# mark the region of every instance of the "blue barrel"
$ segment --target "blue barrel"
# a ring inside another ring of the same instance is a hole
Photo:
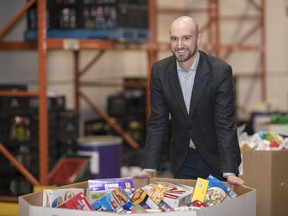
[[[92,136],[82,137],[78,139],[78,155],[89,156],[91,157],[90,161],[90,165],[91,179],[108,178],[120,178],[120,173],[122,161],[122,138],[115,136],[108,136]]]

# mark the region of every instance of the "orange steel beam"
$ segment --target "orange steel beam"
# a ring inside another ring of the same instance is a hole
[[[219,7],[219,1],[217,0],[212,0],[212,1],[214,4],[214,14],[215,30],[215,35],[216,39],[215,46],[215,54],[218,58],[220,55],[220,47],[221,41],[220,32],[221,28],[220,30],[220,24]]]
[[[105,52],[105,50],[100,50],[99,53],[97,53],[91,61],[80,71],[79,72],[79,76],[81,76],[85,74],[94,64],[94,63],[100,59],[103,55]]]
[[[125,133],[117,123],[111,120],[111,118],[104,112],[91,100],[85,94],[81,93],[80,88],[80,86],[86,86],[109,87],[115,87],[124,86],[123,84],[117,83],[94,82],[81,82],[80,77],[81,76],[89,70],[94,63],[100,59],[105,52],[104,50],[100,50],[100,52],[96,54],[94,58],[80,71],[79,66],[79,57],[80,53],[77,51],[74,52],[75,72],[74,71],[75,81],[75,88],[74,92],[75,96],[75,105],[77,110],[79,110],[80,106],[80,97],[82,97],[92,109],[100,115],[112,128],[114,130],[133,148],[136,149],[140,146],[139,145],[129,134]]]
[[[245,32],[247,33],[242,36],[242,37],[237,40],[239,41],[236,41],[234,46],[230,46],[222,56],[223,59],[227,59],[232,53],[234,51],[234,47],[240,47],[238,46],[243,45],[243,43],[259,29],[259,26],[260,22],[256,22],[254,26],[251,27],[249,31]]]
[[[127,133],[123,131],[121,127],[114,121],[104,112],[91,100],[83,93],[81,92],[79,92],[80,96],[92,107],[94,111],[98,113],[115,131],[133,148],[136,149],[139,147],[139,144],[133,139]]]
[[[37,46],[36,42],[20,42],[12,41],[14,42],[10,41],[6,41],[4,42],[0,42],[0,50],[12,51],[15,50],[34,50],[38,47]]]
[[[0,90],[0,96],[9,96],[14,97],[12,96],[23,97],[34,97],[38,96],[38,92],[26,91],[6,91]]]
[[[0,39],[6,35],[6,34],[15,24],[25,13],[36,1],[37,0],[30,0],[30,1],[26,3],[24,7],[13,17],[9,23],[5,26],[4,27],[0,32]]]
[[[133,84],[116,82],[91,82],[93,81],[89,82],[87,81],[83,82],[83,81],[79,83],[81,86],[92,87],[126,87],[130,88],[137,87],[141,87],[145,88],[146,86],[146,81],[141,82],[137,82],[137,84]]]
[[[39,88],[39,124],[39,162],[40,166],[39,167],[40,181],[41,185],[48,185],[48,126],[47,95],[47,81],[46,77],[47,67],[47,37],[46,4],[46,0],[37,0],[37,12],[38,20],[37,18],[38,30],[38,76],[39,82],[38,80]]]
[[[47,47],[50,49],[65,49],[65,43],[69,44],[69,43],[77,47],[78,48],[74,48],[79,50],[82,49],[88,49],[92,50],[99,49],[106,49],[104,50],[114,49],[115,44],[113,41],[97,39],[80,39],[82,40],[74,39],[69,39],[51,38],[47,38]]]
[[[211,12],[210,8],[195,8],[183,9],[179,9],[163,8],[159,8],[161,9],[157,9],[157,13],[158,12],[162,14],[181,14],[198,13],[209,13]]]
[[[0,145],[0,153],[2,153],[13,165],[31,184],[36,185],[40,185],[40,184],[30,172],[11,154],[10,153],[4,146],[1,142]]]

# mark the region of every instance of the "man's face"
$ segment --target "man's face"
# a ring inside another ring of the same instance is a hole
[[[175,23],[171,26],[170,31],[170,44],[172,53],[175,55],[178,62],[185,62],[194,57],[198,49],[199,40],[199,35],[195,32],[194,27],[190,22],[190,24],[181,22],[177,23]]]

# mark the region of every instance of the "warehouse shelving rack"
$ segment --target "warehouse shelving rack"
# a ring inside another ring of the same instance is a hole
[[[144,50],[147,54],[147,62],[148,66],[147,75],[147,80],[143,85],[148,90],[149,74],[152,63],[156,60],[159,51],[169,49],[169,43],[161,43],[157,41],[157,14],[179,14],[206,13],[208,17],[208,21],[201,27],[201,31],[207,31],[207,34],[210,39],[209,44],[203,44],[204,49],[217,56],[224,58],[228,57],[235,50],[239,51],[243,50],[260,51],[262,66],[261,64],[262,98],[264,101],[266,97],[266,76],[265,53],[265,0],[256,1],[252,0],[247,0],[247,2],[259,10],[259,16],[239,15],[233,15],[225,16],[219,14],[220,0],[207,0],[207,8],[203,9],[194,8],[182,10],[167,8],[158,8],[157,1],[151,0],[148,1],[150,40],[144,43],[134,43],[134,44],[95,39],[83,40],[53,39],[47,37],[46,9],[46,0],[29,0],[21,10],[16,15],[0,32],[0,51],[37,50],[38,54],[38,71],[39,88],[37,92],[18,92],[0,91],[0,96],[13,96],[28,97],[33,96],[39,97],[39,180],[35,179],[5,148],[4,145],[0,144],[0,153],[4,155],[24,176],[32,185],[47,185],[48,167],[47,158],[48,152],[48,137],[47,133],[48,129],[47,120],[47,97],[46,93],[47,87],[46,81],[47,65],[47,52],[52,49],[68,49],[74,52],[75,72],[74,70],[75,81],[75,105],[76,109],[80,109],[80,98],[84,99],[87,103],[123,137],[131,147],[137,148],[138,144],[130,137],[114,122],[110,118],[107,114],[99,109],[97,105],[81,92],[80,86],[101,86],[101,83],[81,83],[81,76],[88,71],[89,67],[96,62],[103,54],[106,51],[117,49],[137,49]],[[38,38],[37,42],[2,41],[3,36],[7,34],[9,30],[26,11],[36,3],[37,5],[38,23]],[[254,27],[253,27],[236,42],[233,44],[222,44],[220,36],[220,24],[221,20],[228,20],[230,21],[244,19],[259,20]],[[100,50],[92,61],[88,63],[84,69],[80,70],[80,51],[87,49]],[[245,45],[245,41],[259,28],[261,29],[262,38],[259,44],[253,45]],[[10,200],[11,198],[4,197],[0,200]],[[119,86],[119,84],[109,84],[112,86]],[[147,94],[147,102],[149,102],[149,94]],[[147,115],[149,112],[149,108],[147,108]],[[243,74],[244,77],[248,75]]]

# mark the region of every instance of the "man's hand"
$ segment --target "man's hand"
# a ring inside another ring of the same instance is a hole
[[[234,175],[229,175],[228,177],[227,175],[227,180],[230,184],[237,185],[244,185],[245,181],[238,177]]]
[[[143,170],[133,175],[133,178],[150,178],[152,176],[152,172],[147,171],[143,169]]]

